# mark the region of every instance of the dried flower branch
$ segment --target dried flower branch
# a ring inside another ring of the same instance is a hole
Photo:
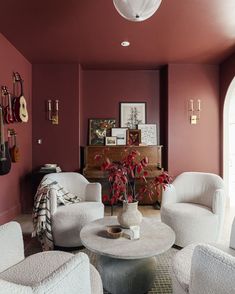
[[[167,172],[163,172],[158,176],[157,176],[152,179],[147,179],[148,175],[147,171],[145,169],[148,164],[148,157],[141,158],[140,153],[136,150],[131,150],[129,153],[127,149],[125,151],[125,155],[121,161],[114,161],[112,162],[108,156],[108,148],[105,149],[103,154],[97,154],[94,159],[101,162],[101,169],[107,173],[108,180],[110,184],[110,195],[103,195],[103,201],[108,202],[112,205],[120,201],[125,201],[129,202],[138,201],[142,199],[146,195],[152,200],[155,195],[159,196],[162,188],[165,189],[166,185],[170,183],[172,179]],[[139,180],[141,184],[140,188],[136,192],[136,180]]]

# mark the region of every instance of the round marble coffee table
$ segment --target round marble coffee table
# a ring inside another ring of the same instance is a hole
[[[104,288],[109,292],[113,294],[142,294],[147,292],[151,287],[156,275],[156,261],[155,256],[168,250],[174,244],[175,238],[175,234],[171,228],[154,218],[144,218],[140,226],[140,239],[136,240],[131,240],[126,237],[125,236],[117,239],[112,239],[107,236],[106,230],[108,226],[118,225],[117,218],[115,217],[105,217],[105,218],[94,221],[83,227],[80,233],[81,240],[84,246],[91,251],[98,254],[98,270],[102,278]]]

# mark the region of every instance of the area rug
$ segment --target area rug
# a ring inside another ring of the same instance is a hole
[[[171,248],[171,249],[164,253],[160,255],[156,256],[157,263],[156,270],[156,277],[153,286],[147,293],[150,294],[172,294],[172,287],[170,275],[170,269],[172,257],[175,255],[178,250],[174,248]],[[90,262],[96,267],[96,263],[97,259],[95,254],[86,249],[81,250],[81,251],[86,253],[89,257],[90,258]],[[104,294],[108,294],[110,293],[104,290]]]
[[[157,263],[156,268],[156,277],[152,288],[145,294],[172,294],[172,287],[170,275],[170,270],[172,257],[175,255],[178,250],[179,249],[172,248],[171,249],[164,253],[160,255],[156,256]],[[25,255],[28,256],[32,254],[34,254],[41,251],[41,247],[39,242],[35,239],[37,238],[31,239],[31,237],[26,238],[27,237],[24,238],[25,244]],[[91,264],[92,263],[96,268],[97,259],[96,254],[93,253],[87,249],[82,249],[78,251],[74,251],[72,252],[77,253],[80,251],[84,252],[89,256]],[[109,294],[108,292],[104,290],[104,294]]]

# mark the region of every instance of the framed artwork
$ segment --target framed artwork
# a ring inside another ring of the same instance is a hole
[[[132,129],[136,129],[138,124],[145,124],[146,122],[146,102],[120,102],[120,126],[122,127],[126,127]]]
[[[133,145],[138,146],[141,142],[141,130],[137,129],[128,129],[127,132],[127,144],[129,145]]]
[[[117,139],[117,145],[126,145],[127,143],[127,132],[128,128],[112,128],[111,131],[111,135],[116,137]]]
[[[105,145],[108,146],[112,146],[117,145],[117,137],[113,136],[107,136],[109,137],[105,137]]]
[[[141,142],[142,144],[151,145],[157,145],[157,131],[156,124],[139,124],[137,128],[141,130]]]
[[[116,123],[116,120],[112,118],[100,118],[96,119],[89,119],[89,145],[104,145],[106,135],[109,136],[111,131],[111,128],[115,127]]]

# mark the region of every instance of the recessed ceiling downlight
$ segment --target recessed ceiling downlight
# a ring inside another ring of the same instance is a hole
[[[130,46],[130,42],[128,41],[122,41],[121,44],[121,46],[126,47]]]

